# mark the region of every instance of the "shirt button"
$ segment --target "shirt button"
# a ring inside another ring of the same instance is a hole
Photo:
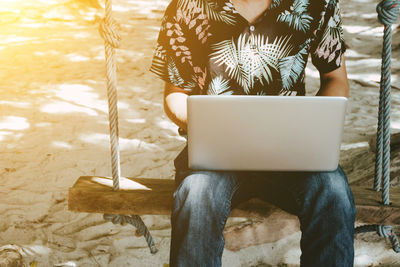
[[[255,29],[255,28],[252,24],[250,27],[250,31],[254,31]]]

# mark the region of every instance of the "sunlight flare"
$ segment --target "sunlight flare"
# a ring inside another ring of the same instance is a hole
[[[22,117],[11,116],[7,116],[2,120],[0,122],[0,130],[22,130],[26,129],[30,127],[30,125],[26,118]]]

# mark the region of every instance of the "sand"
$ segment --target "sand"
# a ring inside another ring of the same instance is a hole
[[[104,47],[97,28],[103,9],[92,8],[89,0],[87,5],[79,5],[78,1],[17,0],[0,3],[0,247],[0,256],[12,251],[18,252],[27,266],[163,266],[169,259],[170,225],[169,216],[143,216],[155,239],[160,252],[151,256],[143,238],[134,236],[134,229],[130,226],[117,226],[104,221],[101,214],[74,213],[67,210],[67,190],[80,175],[111,176],[108,131],[108,119],[104,72]],[[148,72],[162,14],[169,1],[162,0],[142,1],[114,0],[114,14],[121,27],[122,42],[118,54],[118,76],[121,158],[122,176],[173,179],[174,173],[172,161],[186,143],[177,133],[177,128],[163,113],[162,101],[163,83]],[[341,154],[341,163],[352,183],[371,185],[374,159],[369,142],[375,135],[377,120],[382,26],[376,21],[375,0],[342,1],[345,38],[349,47],[346,56],[351,89]],[[298,266],[300,252],[299,245],[300,231],[274,243],[253,246],[236,252],[225,250],[223,256],[223,266]],[[355,266],[400,266],[400,258],[390,248],[389,242],[371,233],[356,237]],[[400,132],[400,35],[397,23],[394,27],[393,49],[392,132]],[[319,82],[317,71],[310,64],[307,68],[307,91],[310,95],[316,92]],[[400,174],[400,153],[398,149],[392,152],[392,184],[398,187]]]

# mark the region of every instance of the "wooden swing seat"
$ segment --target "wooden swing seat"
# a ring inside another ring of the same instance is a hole
[[[96,176],[81,176],[69,190],[68,207],[70,211],[107,214],[136,215],[170,215],[172,206],[174,186],[174,180],[168,179],[136,178],[120,178],[120,191],[113,191],[112,178]],[[232,210],[231,217],[240,217],[251,218],[251,223],[245,225],[241,224],[224,228],[225,248],[235,251],[254,245],[275,242],[289,235],[299,231],[299,223],[297,217],[284,211],[279,208],[268,203],[257,199],[251,199]],[[391,188],[391,199],[392,203],[389,207],[381,205],[381,193],[361,186],[351,186],[355,199],[357,210],[357,223],[369,224],[400,225],[400,188]]]
[[[69,210],[78,212],[120,214],[153,215],[170,215],[172,204],[172,196],[174,188],[174,181],[170,179],[132,178],[121,178],[119,191],[112,191],[112,178],[96,176],[81,176],[69,190],[68,206]],[[357,221],[363,223],[381,224],[400,225],[400,188],[391,188],[391,206],[385,206],[381,204],[381,192],[375,192],[374,190],[359,186],[351,186],[354,196],[357,209]],[[243,203],[232,211],[231,217],[255,217],[262,218],[272,213],[264,208],[271,206],[262,201],[253,199]]]

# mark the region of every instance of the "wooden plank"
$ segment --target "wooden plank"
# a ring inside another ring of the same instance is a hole
[[[169,179],[154,179],[132,178],[120,178],[120,190],[115,193],[112,189],[112,179],[108,177],[90,176],[82,176],[77,181],[72,188],[69,189],[69,195],[68,204],[69,210],[80,212],[97,213],[122,214],[134,214],[138,215],[153,214],[165,215],[170,214],[172,203],[172,193],[174,189],[174,181]]]
[[[364,223],[378,224],[395,225],[400,225],[400,188],[390,188],[390,199],[391,205],[389,206],[382,205],[382,199],[381,192],[377,192],[372,189],[359,186],[351,186],[352,191],[355,199],[355,203],[357,208],[357,222]]]
[[[82,176],[77,181],[72,188],[69,189],[69,200],[68,202],[69,210],[80,212],[98,213],[150,215],[169,215],[171,210],[172,202],[172,196],[174,189],[174,181],[169,179],[122,178],[120,182],[120,191],[114,192],[112,189],[112,179],[107,177],[91,176]],[[400,225],[400,188],[391,189],[391,200],[392,204],[390,207],[381,205],[381,193],[358,186],[351,186],[354,195],[357,208],[357,221],[363,223],[376,223],[383,224]],[[242,204],[232,211],[231,216],[236,217],[246,217],[265,218],[278,212],[283,214],[283,211],[272,207],[267,203],[257,200],[251,200]],[[298,220],[292,216],[293,220]]]

